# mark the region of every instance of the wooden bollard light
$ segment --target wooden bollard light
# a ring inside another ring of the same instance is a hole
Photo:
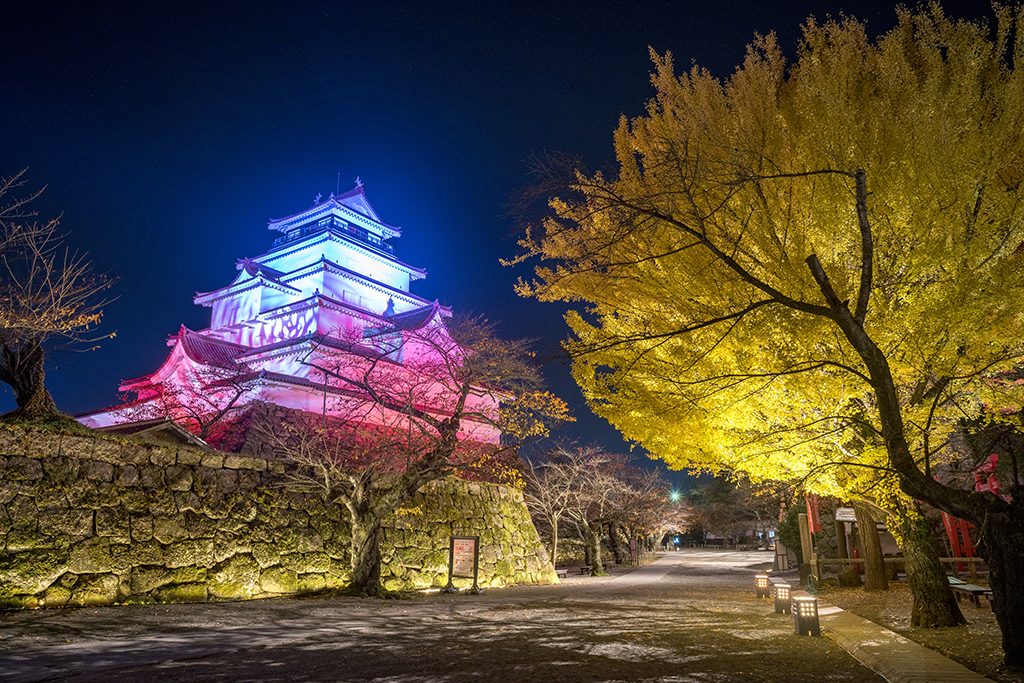
[[[788,583],[778,582],[773,585],[774,589],[774,610],[776,614],[791,613],[791,587]]]
[[[794,622],[794,633],[799,635],[821,636],[820,628],[817,598],[809,595],[801,595],[791,597],[791,609]]]
[[[767,574],[755,574],[755,592],[756,596],[766,598],[770,596],[770,589],[769,578]]]

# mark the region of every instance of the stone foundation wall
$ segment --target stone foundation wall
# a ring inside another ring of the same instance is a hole
[[[345,587],[349,578],[349,528],[345,509],[287,489],[282,461],[144,443],[103,435],[63,435],[0,425],[0,607],[12,608],[123,603],[225,600],[291,595]],[[445,585],[448,541],[450,534],[481,536],[480,578],[483,586],[556,581],[519,492],[498,486],[449,480],[435,483],[394,516],[385,532],[383,579],[389,589],[410,589]]]

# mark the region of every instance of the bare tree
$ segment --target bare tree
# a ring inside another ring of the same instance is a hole
[[[87,255],[69,250],[59,229],[59,217],[40,222],[31,205],[41,194],[43,190],[25,191],[26,174],[24,170],[0,180],[0,380],[12,387],[17,407],[5,419],[44,419],[58,416],[59,412],[45,385],[44,346],[49,340],[61,340],[72,348],[90,350],[101,340],[111,337],[114,333],[98,334],[96,329],[107,301],[97,297],[113,283],[106,276],[96,273]]]
[[[382,594],[380,545],[384,518],[430,483],[458,472],[491,474],[499,480],[514,470],[503,462],[514,457],[518,440],[546,433],[547,421],[567,418],[564,403],[540,389],[540,378],[524,342],[499,340],[490,325],[478,319],[462,319],[411,330],[383,329],[344,339],[333,337],[319,340],[304,362],[319,375],[332,398],[326,414],[263,427],[265,444],[296,464],[291,476],[293,487],[316,492],[328,501],[342,504],[349,510],[352,527],[352,591],[363,595]]]
[[[189,368],[174,378],[154,387],[150,395],[121,407],[117,411],[118,416],[127,421],[145,420],[168,417],[181,424],[203,440],[209,440],[216,430],[248,406],[246,399],[253,395],[260,383],[260,376],[245,365],[236,365],[230,368],[197,365]]]

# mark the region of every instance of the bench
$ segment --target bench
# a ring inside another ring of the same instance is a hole
[[[592,566],[585,565],[580,567],[579,574],[586,576],[590,576],[592,571]]]
[[[555,569],[556,577],[560,579],[568,579],[568,569]]]
[[[951,589],[959,603],[962,596],[967,596],[971,602],[977,608],[981,608],[981,597],[985,597],[988,600],[991,608],[992,594],[992,589],[967,583],[956,577],[948,576],[947,578]]]

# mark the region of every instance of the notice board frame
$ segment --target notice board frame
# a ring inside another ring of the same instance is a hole
[[[447,585],[442,591],[446,593],[455,593],[460,590],[453,585],[453,577],[469,578],[471,576],[473,580],[473,586],[467,591],[471,594],[478,594],[482,592],[478,584],[480,536],[456,536],[454,535],[450,537],[448,571],[448,580]],[[471,541],[473,544],[472,573],[463,572],[455,573],[455,549],[458,541]]]

